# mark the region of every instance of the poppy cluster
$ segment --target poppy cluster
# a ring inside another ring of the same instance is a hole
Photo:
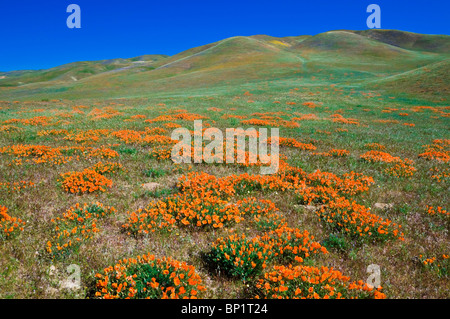
[[[408,159],[403,159],[403,160],[399,157],[395,157],[388,153],[382,151],[372,150],[365,153],[360,156],[364,161],[371,163],[378,163],[385,164],[384,172],[390,175],[397,177],[410,177],[415,173],[416,169],[412,160]]]
[[[428,145],[424,145],[425,150],[426,151],[418,155],[421,158],[423,158],[427,160],[433,160],[442,163],[448,163],[450,160],[450,145],[442,141],[449,141],[447,140],[435,140],[434,139],[433,144]]]
[[[438,182],[444,182],[448,180],[450,176],[450,167],[432,167],[431,169],[430,167],[431,177],[431,178],[437,181]]]
[[[276,138],[280,146],[284,146],[296,148],[303,150],[309,150],[311,151],[316,150],[316,146],[312,144],[306,143],[302,143],[293,138],[289,138],[279,137],[280,138]],[[267,144],[272,144],[274,140],[274,138],[270,138],[267,140]]]
[[[16,123],[29,126],[45,126],[53,124],[50,122],[54,119],[52,117],[42,116],[37,116],[29,119],[11,119],[3,122],[3,124],[9,124]]]
[[[371,213],[367,207],[358,204],[343,197],[337,197],[319,209],[316,213],[326,228],[335,233],[339,233],[349,238],[358,242],[385,242],[393,239],[404,240],[404,235],[401,230],[401,226],[388,219],[385,219],[375,214]]]
[[[283,226],[287,226],[287,222],[278,211],[275,205],[272,201],[263,199],[258,199],[254,197],[250,197],[239,200],[236,204],[240,211],[245,217],[249,216],[254,224],[258,230],[263,231],[269,231],[277,229]]]
[[[63,258],[75,251],[84,243],[92,239],[95,233],[100,231],[97,226],[98,220],[114,213],[116,210],[112,207],[103,206],[103,204],[96,202],[98,203],[86,204],[82,205],[78,204],[68,209],[61,217],[57,217],[51,220],[54,226],[53,235],[51,239],[46,244],[45,249],[50,258]]]
[[[224,272],[226,276],[237,278],[246,281],[260,275],[269,263],[302,263],[306,257],[308,258],[315,254],[321,253],[326,254],[327,250],[317,242],[313,241],[314,237],[310,235],[307,231],[300,231],[299,229],[283,226],[272,231],[267,232],[260,236],[256,236],[252,238],[248,238],[243,234],[240,236],[233,234],[227,237],[220,237],[215,242],[211,243],[211,247],[205,257],[208,263]]]
[[[58,181],[66,192],[74,194],[79,194],[90,193],[98,191],[106,192],[106,187],[112,187],[113,181],[107,178],[103,175],[92,169],[86,169],[78,173],[77,171],[65,173],[60,175],[60,179]]]
[[[69,133],[65,135],[64,140],[73,141],[77,143],[88,144],[99,141],[101,137],[105,137],[109,135],[110,134],[110,130],[106,129],[91,129],[89,130],[84,130],[73,132],[69,132]]]
[[[40,164],[47,163],[51,165],[61,165],[75,160],[79,160],[79,155],[88,158],[96,157],[103,158],[111,158],[119,156],[117,152],[104,146],[98,148],[78,146],[68,147],[52,147],[44,145],[28,145],[18,144],[0,148],[0,154],[8,154],[17,157],[11,163],[10,165],[22,165],[23,163],[36,164]]]
[[[228,224],[235,223],[239,223],[242,219],[240,211],[235,205],[231,205],[227,202],[218,197],[213,195],[211,191],[205,192],[191,192],[179,194],[175,194],[157,202],[152,202],[145,210],[140,209],[134,212],[129,212],[127,221],[122,226],[128,233],[133,235],[146,234],[159,230],[170,231],[176,227],[184,227],[205,228],[210,229],[221,228]]]
[[[162,115],[152,119],[145,120],[145,122],[149,123],[162,122],[171,122],[179,120],[191,121],[203,119],[207,119],[207,117],[197,114],[193,113],[189,113],[185,110],[180,110],[180,112],[174,112],[174,114]]]
[[[34,188],[35,186],[35,184],[33,182],[29,181],[21,181],[19,182],[0,182],[0,190],[10,192],[15,192],[20,191],[24,189],[30,188]]]
[[[108,162],[102,163],[104,162],[98,162],[98,163],[91,167],[91,169],[99,174],[103,175],[108,174],[112,174],[116,173],[120,171],[124,171],[125,170],[122,164],[113,162]]]
[[[419,260],[421,264],[424,268],[433,272],[439,277],[442,278],[448,278],[450,274],[450,261],[449,254],[442,254],[442,255],[431,257],[426,257],[422,255],[419,255]]]
[[[96,280],[95,297],[103,299],[196,299],[206,290],[202,283],[201,277],[196,272],[194,267],[183,262],[178,261],[169,257],[164,257],[160,259],[149,253],[135,258],[121,259],[116,265],[107,267],[102,272],[95,274]]]
[[[432,216],[437,215],[435,216],[440,216],[444,218],[449,218],[450,216],[450,212],[449,212],[441,207],[439,206],[436,207],[430,206],[427,205],[427,213]]]
[[[122,115],[124,114],[110,106],[107,106],[100,109],[96,108],[93,109],[88,115],[92,117],[92,121],[93,120],[110,119],[111,118]]]
[[[345,118],[340,114],[334,114],[330,117],[332,117],[332,122],[336,123],[347,124],[356,125],[360,125],[359,121],[356,119]]]
[[[384,299],[387,297],[381,291],[381,287],[375,288],[370,286],[362,281],[355,282],[351,282],[349,277],[344,275],[339,271],[326,267],[316,267],[300,265],[295,266],[291,265],[287,266],[277,265],[264,274],[263,278],[259,279],[256,284],[257,292],[255,298],[278,299]]]
[[[24,230],[25,222],[19,218],[11,217],[7,212],[8,208],[0,205],[0,241],[13,238],[17,236],[21,232]]]

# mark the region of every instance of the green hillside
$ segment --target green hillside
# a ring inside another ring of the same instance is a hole
[[[5,72],[0,72],[0,87],[16,87],[28,84],[40,82],[73,82],[97,74],[125,68],[151,69],[154,64],[167,58],[167,56],[161,55],[147,55],[128,59],[116,59],[95,61],[77,62],[71,63],[45,70],[29,70]]]
[[[424,96],[450,96],[450,60],[447,60],[428,65],[414,70],[409,71],[379,80],[374,81],[367,86],[375,89],[378,88],[382,88],[394,92],[400,92],[414,94]]]
[[[417,75],[415,71],[449,59],[450,37],[445,35],[423,35],[400,31],[385,30],[352,31],[340,30],[322,33],[314,36],[294,36],[279,38],[266,35],[238,36],[187,50],[173,56],[151,55],[129,59],[121,59],[87,62],[76,62],[47,70],[31,71],[14,71],[0,74],[0,99],[31,99],[62,98],[75,99],[83,97],[136,97],[177,92],[187,93],[188,89],[192,91],[249,84],[264,81],[276,83],[297,83],[294,85],[338,84],[346,86],[372,86],[375,80],[377,89],[392,88],[391,79],[402,79],[402,83],[421,81],[421,90],[411,90],[408,84],[404,86],[404,92],[408,94],[433,90],[436,85],[432,80],[436,77],[446,83],[440,74],[441,68],[431,67],[426,75]],[[414,80],[425,76],[428,81]]]

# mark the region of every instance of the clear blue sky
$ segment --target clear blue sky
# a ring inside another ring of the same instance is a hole
[[[336,1],[314,0],[238,0],[157,0],[55,0],[51,1],[29,0],[0,0],[0,71],[48,68],[75,61],[126,58],[147,54],[165,54],[172,55],[193,47],[217,41],[231,36],[265,34],[276,36],[312,35],[331,30],[341,29],[366,30],[367,6],[372,3],[380,5],[382,12],[382,29],[392,29],[431,34],[449,34],[449,26],[450,0],[428,0],[424,1],[410,0],[346,0]],[[73,3],[81,7],[81,29],[68,29],[65,21],[69,15],[66,11],[67,6]]]

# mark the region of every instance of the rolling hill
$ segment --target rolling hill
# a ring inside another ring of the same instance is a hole
[[[440,82],[448,86],[448,79],[443,72],[448,66],[450,55],[450,35],[425,35],[393,30],[371,30],[361,31],[339,30],[322,33],[314,36],[295,36],[279,38],[266,35],[237,36],[187,50],[173,56],[149,55],[135,58],[85,62],[77,62],[46,70],[32,71],[17,71],[0,73],[0,99],[28,99],[96,97],[131,97],[146,96],[168,92],[183,92],[213,87],[238,86],[257,81],[269,81],[274,82],[293,81],[299,85],[311,85],[312,78],[321,80],[321,83],[372,87],[390,89],[399,81],[405,84],[397,86],[408,94],[434,94],[435,89],[427,89],[427,85],[435,87],[434,79],[438,78]],[[420,89],[415,91],[416,86],[407,85],[410,83],[421,83]]]
[[[152,69],[152,65],[158,61],[166,59],[168,56],[160,55],[147,55],[128,59],[116,59],[96,61],[76,62],[67,64],[44,70],[25,70],[6,72],[0,72],[0,78],[2,77],[0,84],[0,86],[6,86],[15,87],[38,82],[69,82],[76,81],[97,74],[117,70],[134,68],[147,69]]]

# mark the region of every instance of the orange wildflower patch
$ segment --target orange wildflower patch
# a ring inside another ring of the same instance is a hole
[[[92,157],[107,158],[111,158],[118,157],[119,155],[117,152],[109,148],[102,146],[99,148],[90,148],[86,149],[85,154],[86,157]]]
[[[196,272],[194,267],[171,258],[166,258],[158,259],[150,253],[139,257],[120,260],[116,265],[105,268],[102,272],[95,275],[97,279],[96,286],[95,297],[105,299],[196,299],[200,294],[206,290],[199,275]]]
[[[424,145],[425,150],[426,151],[418,155],[421,158],[423,158],[427,160],[434,160],[438,162],[447,163],[450,161],[450,149],[448,144],[446,143],[435,143],[433,140],[433,144],[429,145]],[[440,140],[434,140],[437,141],[442,141]]]
[[[152,149],[149,153],[150,156],[158,160],[166,160],[170,158],[171,157],[172,147],[165,145],[158,145]]]
[[[197,114],[193,113],[189,113],[185,110],[180,110],[180,112],[175,112],[175,114],[163,115],[157,117],[153,119],[149,119],[144,121],[148,123],[163,122],[170,122],[178,120],[192,121],[197,120],[203,119],[207,119],[207,117]]]
[[[206,257],[207,262],[216,267],[219,266],[222,272],[224,272],[226,276],[239,278],[245,281],[259,275],[267,265],[268,260],[273,260],[271,246],[262,241],[260,237],[248,238],[244,235],[239,236],[235,234],[225,238],[221,237],[211,244],[211,248]]]
[[[437,215],[435,216],[440,216],[449,218],[450,216],[450,212],[449,212],[441,207],[440,206],[436,207],[431,206],[427,206],[427,213],[432,216]]]
[[[392,156],[388,153],[380,151],[376,151],[372,150],[367,152],[360,157],[370,163],[385,163],[390,164],[385,168],[384,172],[390,175],[397,177],[409,177],[413,175],[416,170],[414,166],[414,162],[410,159],[406,159],[402,160],[401,158]]]
[[[443,254],[436,257],[436,256],[432,257],[428,257],[428,258],[422,255],[419,255],[419,260],[424,269],[434,272],[439,278],[448,278],[450,274],[450,260],[448,252],[447,254]]]
[[[267,120],[252,118],[254,119],[244,120],[240,122],[245,125],[266,126],[273,126],[277,127],[279,126],[277,122],[272,120]]]
[[[356,119],[349,119],[345,118],[340,114],[334,114],[330,117],[332,117],[332,122],[336,123],[349,124],[356,125],[360,125],[359,121]]]
[[[146,135],[142,140],[142,142],[146,144],[157,145],[167,145],[176,144],[177,142],[169,137],[162,135]]]
[[[87,115],[92,116],[92,120],[110,119],[111,118],[118,116],[123,115],[123,113],[109,106],[105,107],[104,107],[101,109],[95,108]]]
[[[11,217],[7,212],[8,211],[7,207],[0,205],[0,241],[13,238],[17,236],[21,232],[24,230],[25,222],[18,218]]]
[[[368,162],[372,163],[379,162],[389,163],[401,161],[399,157],[394,157],[388,153],[379,151],[369,151],[362,155],[361,154],[361,158]]]
[[[152,128],[146,127],[145,129],[145,133],[148,135],[159,135],[167,133],[167,130],[163,128],[159,127],[156,127]],[[182,126],[176,123],[165,123],[164,126],[168,128],[171,128],[166,124],[175,124],[177,128],[178,127]]]
[[[29,181],[21,181],[19,182],[0,182],[0,190],[10,192],[15,192],[20,191],[24,189],[30,188],[34,188],[35,186],[35,184],[33,182]]]
[[[311,120],[319,120],[319,119],[316,114],[305,114],[295,113],[293,114],[300,116],[298,117],[291,118],[292,121],[296,121]]]
[[[288,267],[284,266],[274,266],[272,270],[265,273],[263,278],[258,280],[256,284],[257,292],[256,298],[283,299],[376,299],[383,299],[387,297],[381,291],[381,287],[376,288],[372,288],[362,281],[354,282],[350,282],[350,278],[344,275],[340,272],[331,268],[325,267],[295,266],[289,265]]]
[[[119,139],[127,144],[133,143],[137,143],[141,142],[143,132],[140,132],[132,130],[119,130],[121,131],[116,131],[111,133],[112,136],[119,138]]]
[[[288,138],[281,137],[277,138],[278,141],[280,146],[284,146],[297,148],[303,150],[316,150],[316,146],[312,144],[302,143],[293,138]],[[272,143],[274,139],[270,137],[267,141],[267,145]]]
[[[113,182],[104,176],[91,169],[86,169],[80,172],[71,172],[65,173],[60,175],[61,179],[58,179],[58,181],[66,192],[74,194],[78,194],[91,193],[97,191],[106,191],[106,187],[112,187]]]
[[[211,244],[211,248],[206,256],[206,260],[217,267],[218,266],[227,276],[240,278],[245,281],[260,274],[269,262],[277,261],[290,262],[303,262],[305,258],[309,257],[320,252],[327,253],[326,249],[316,242],[312,241],[313,237],[308,232],[290,228],[284,226],[275,230],[253,238],[249,239],[244,235],[239,236],[235,234],[225,238],[220,238]]]
[[[229,114],[225,114],[220,118],[225,119],[233,118],[236,119],[244,119],[248,117],[244,115],[235,115]]]
[[[91,169],[99,174],[103,175],[108,173],[112,174],[116,173],[120,171],[124,171],[124,167],[120,163],[108,162],[102,163],[104,162],[98,162],[97,164],[92,167],[91,168]]]
[[[287,225],[286,221],[281,215],[277,213],[278,209],[276,208],[274,203],[269,200],[259,199],[254,198],[256,197],[249,197],[239,201],[236,204],[240,211],[245,216],[250,216],[252,219],[258,230],[265,231],[270,231]]]
[[[444,182],[448,180],[450,176],[450,168],[448,167],[438,168],[440,167],[432,167],[430,170],[431,174],[431,178],[437,181],[438,182]]]
[[[64,213],[62,217],[58,217],[51,220],[54,225],[54,232],[52,238],[46,244],[45,248],[50,258],[63,258],[68,256],[74,251],[78,250],[81,245],[93,238],[94,234],[100,231],[97,225],[99,219],[113,214],[116,210],[112,207],[106,207],[102,204],[97,202],[89,205],[87,204],[81,205],[77,204],[73,207],[71,207]]]
[[[181,125],[177,123],[174,123],[171,122],[163,124],[164,127],[172,129],[181,127]]]
[[[385,146],[378,143],[367,143],[369,144],[365,144],[365,146],[367,149],[374,150],[384,150],[385,148]]]
[[[324,207],[323,207],[316,212],[320,219],[327,228],[335,232],[341,233],[357,241],[382,242],[394,239],[404,240],[403,234],[400,230],[401,226],[394,223],[390,220],[371,213],[369,209],[365,207],[342,197],[338,197],[331,201]]]
[[[0,128],[0,132],[10,133],[14,132],[18,132],[23,131],[23,129],[19,127],[11,125],[1,125]]]
[[[175,227],[192,227],[207,228],[211,229],[224,227],[224,225],[232,223],[239,223],[241,220],[241,214],[236,206],[232,205],[216,196],[212,196],[210,191],[205,193],[192,193],[176,194],[165,199],[152,203],[144,210],[129,213],[129,217],[123,228],[133,235],[144,234],[158,230],[163,230],[170,231]]]
[[[315,103],[316,102],[306,102],[302,103],[303,106],[307,106],[309,108],[313,108],[320,107],[320,105]]]
[[[28,119],[11,119],[3,122],[3,124],[9,124],[16,123],[24,125],[37,126],[45,126],[53,124],[50,122],[54,119],[52,117],[42,116],[38,116]]]
[[[64,129],[59,129],[61,130],[46,130],[40,131],[36,134],[39,136],[48,136],[53,135],[51,136],[60,135],[68,135],[69,133],[70,132]]]
[[[48,163],[52,165],[59,165],[71,161],[72,157],[63,156],[60,148],[54,148],[49,146],[41,145],[25,145],[20,144],[16,145],[8,146],[0,148],[0,154],[4,153],[16,156],[18,158],[9,165],[22,165],[22,158],[27,163],[35,164]]]
[[[110,130],[106,129],[99,129],[95,130],[90,130],[73,132],[69,132],[64,138],[64,140],[73,141],[77,143],[91,143],[96,142],[100,140],[100,137],[108,136],[110,134]]]

